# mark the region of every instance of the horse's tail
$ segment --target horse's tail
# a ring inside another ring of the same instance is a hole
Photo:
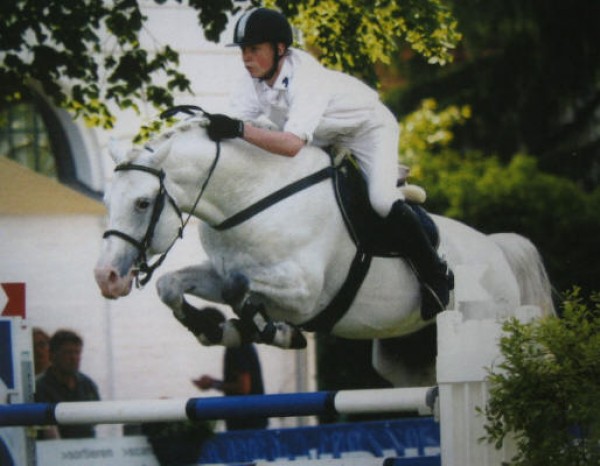
[[[532,242],[520,235],[512,233],[499,233],[490,235],[491,239],[498,245],[503,252],[518,281],[521,298],[521,305],[534,305],[540,307],[543,315],[552,315],[556,314],[552,298],[552,287],[539,252]]]

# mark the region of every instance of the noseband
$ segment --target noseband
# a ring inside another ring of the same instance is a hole
[[[154,201],[153,209],[145,235],[140,241],[119,230],[111,229],[104,232],[103,238],[115,236],[133,245],[139,252],[135,262],[138,272],[135,279],[137,288],[144,287],[150,280],[154,272],[162,263],[178,239],[183,237],[183,232],[198,204],[214,172],[220,156],[220,143],[216,141],[216,150],[214,158],[206,178],[185,221],[181,210],[174,199],[168,192],[164,183],[165,171],[133,163],[124,163],[116,166],[115,171],[141,171],[155,176],[159,182],[159,189]],[[151,265],[148,261],[147,252],[152,243],[155,231],[165,205],[165,201],[169,202],[178,214],[181,224],[176,235],[167,248]],[[139,273],[144,274],[141,278]]]

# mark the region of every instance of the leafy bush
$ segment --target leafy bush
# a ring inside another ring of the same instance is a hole
[[[583,466],[600,464],[600,293],[592,293],[589,301],[591,305],[586,305],[577,287],[566,295],[563,305],[563,318],[550,317],[524,324],[513,318],[504,324],[505,335],[499,342],[504,361],[496,367],[489,369],[490,399],[485,408],[480,410],[486,417],[486,440],[500,447],[507,436],[514,436],[519,450],[512,464],[516,466]]]

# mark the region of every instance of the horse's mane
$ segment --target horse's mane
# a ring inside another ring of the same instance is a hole
[[[149,139],[141,145],[134,146],[124,154],[124,162],[134,162],[146,151],[153,152],[178,135],[186,132],[195,127],[205,127],[208,123],[208,119],[201,115],[190,117],[164,129],[160,132]]]
[[[203,115],[194,115],[176,123],[172,126],[165,129],[147,141],[145,145],[152,147],[157,147],[178,134],[185,132],[195,127],[206,127],[209,121],[207,117]],[[276,129],[276,125],[267,118],[265,117],[259,117],[258,119],[251,121],[253,126],[274,130]]]
[[[270,152],[241,139],[223,141],[238,147],[240,154],[251,150],[252,158],[242,158],[247,161],[251,160],[251,171],[263,172],[267,169],[278,167],[285,173],[293,174],[288,182],[294,181],[294,177],[302,177],[331,163],[330,156],[333,154],[336,165],[343,158],[348,155],[348,151],[331,148],[327,151],[312,145],[305,146],[303,150],[304,156],[298,155],[292,159],[285,157],[279,157],[273,158]],[[216,144],[209,139],[204,130],[208,124],[209,120],[205,115],[198,114],[183,119],[164,129],[152,137],[142,146],[137,146],[127,152],[125,162],[146,164],[145,156],[149,161],[156,160],[161,160],[160,165],[167,159],[163,157],[154,157],[148,153],[160,152],[169,154],[171,145],[178,136],[197,130],[202,131],[201,138],[212,144]],[[251,125],[272,130],[277,130],[276,126],[265,117],[253,120]],[[228,161],[236,150],[229,152]],[[293,169],[288,170],[291,165]]]
[[[157,147],[168,140],[179,134],[187,131],[195,127],[206,127],[208,123],[208,119],[203,116],[194,116],[187,119],[180,121],[169,127],[150,139],[146,144],[146,146]]]

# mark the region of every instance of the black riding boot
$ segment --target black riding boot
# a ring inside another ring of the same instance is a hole
[[[421,308],[421,315],[424,320],[429,320],[445,309],[449,301],[449,293],[453,286],[453,275],[445,262],[440,258],[430,242],[422,226],[413,210],[403,201],[397,201],[393,205],[388,218],[391,222],[395,237],[400,244],[400,249],[411,263],[420,283],[422,303]]]

